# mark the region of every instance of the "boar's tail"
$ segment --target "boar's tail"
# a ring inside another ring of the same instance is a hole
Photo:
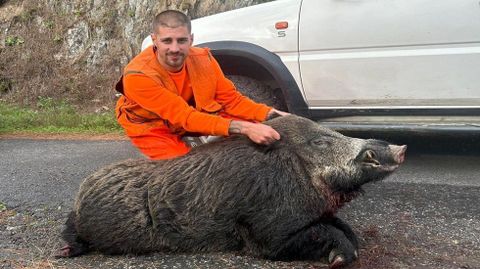
[[[69,213],[68,218],[65,224],[66,226],[62,233],[62,237],[66,242],[68,244],[61,248],[55,256],[55,257],[60,258],[73,257],[81,255],[88,252],[89,248],[88,243],[83,240],[78,236],[75,223],[76,221],[76,215],[74,211]]]

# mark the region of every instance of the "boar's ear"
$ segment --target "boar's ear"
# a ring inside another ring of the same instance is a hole
[[[279,140],[274,142],[274,143],[267,145],[262,145],[256,144],[256,149],[261,152],[263,153],[267,153],[280,148],[283,143],[282,139]]]

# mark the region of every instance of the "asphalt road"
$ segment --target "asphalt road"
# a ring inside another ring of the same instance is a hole
[[[353,201],[340,211],[340,216],[350,223],[361,239],[360,259],[350,268],[480,268],[480,155],[477,141],[469,141],[459,149],[459,142],[449,141],[429,147],[424,147],[432,140],[425,140],[409,146],[406,162],[396,173],[386,180],[366,187],[365,195]],[[83,178],[104,165],[128,158],[141,158],[140,154],[126,141],[80,141],[5,139],[0,141],[0,268],[325,268],[325,264],[313,262],[272,262],[235,253],[173,255],[160,253],[143,256],[107,256],[95,253],[72,259],[57,260],[51,257],[62,243],[59,234],[67,213],[71,208],[75,194]]]

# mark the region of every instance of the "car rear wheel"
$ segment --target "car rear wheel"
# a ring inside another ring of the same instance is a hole
[[[265,104],[267,105],[283,111],[287,111],[287,107],[284,100],[283,96],[280,90],[278,89],[275,90],[266,84],[258,80],[244,76],[234,75],[228,75],[227,77],[233,82],[239,92],[256,102]]]

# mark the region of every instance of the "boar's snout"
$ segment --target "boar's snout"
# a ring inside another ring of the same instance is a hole
[[[394,159],[397,164],[401,164],[404,162],[405,158],[406,151],[407,147],[406,145],[399,146],[395,145],[390,145],[390,148]]]

